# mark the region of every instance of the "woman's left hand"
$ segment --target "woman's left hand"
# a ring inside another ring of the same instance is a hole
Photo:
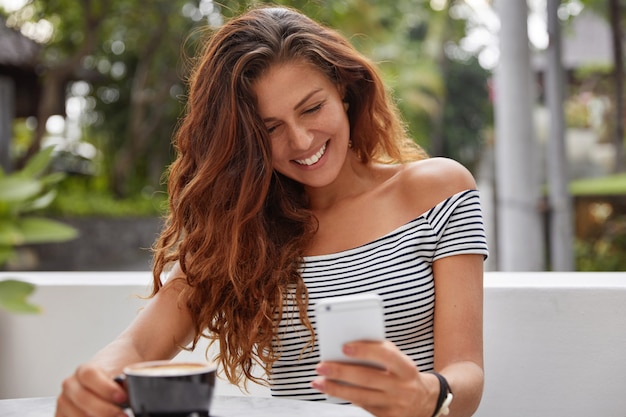
[[[336,362],[321,362],[316,369],[320,377],[313,381],[312,386],[330,396],[344,399],[364,409],[378,417],[429,417],[433,414],[439,391],[439,383],[434,375],[420,372],[410,358],[403,353],[390,341],[381,342],[352,342],[344,345],[343,351],[346,356],[356,359],[380,364],[384,369]]]

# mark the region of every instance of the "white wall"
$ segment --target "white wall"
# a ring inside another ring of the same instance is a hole
[[[0,310],[0,399],[28,397],[53,396],[58,394],[62,380],[73,372],[77,365],[89,359],[92,355],[109,342],[127,326],[145,302],[142,298],[149,294],[153,277],[150,272],[57,272],[7,273],[0,272],[0,280],[7,278],[17,278],[37,284],[37,289],[30,301],[44,309],[41,315],[14,315]],[[181,352],[178,359],[205,359],[206,343],[199,345],[194,352]],[[240,390],[224,381],[219,381],[217,393],[227,395],[241,395]],[[249,383],[249,391],[256,395],[269,395],[267,388]]]
[[[626,417],[626,273],[489,273],[485,277],[485,360],[486,382],[484,397],[476,416],[571,417],[596,415]],[[0,399],[57,395],[63,378],[121,331],[135,315],[144,302],[136,296],[147,294],[151,280],[150,272],[57,272],[53,273],[19,273],[19,277],[37,284],[37,291],[31,300],[43,307],[43,314],[32,316],[0,313]],[[218,394],[237,395],[239,390],[223,381],[218,386]],[[204,345],[192,353],[183,352],[181,358],[204,358]],[[267,388],[250,385],[252,395],[269,395]],[[0,273],[0,279],[17,274]]]
[[[485,282],[485,315],[484,344],[486,384],[483,400],[476,416],[555,417],[626,416],[626,273],[488,273]]]

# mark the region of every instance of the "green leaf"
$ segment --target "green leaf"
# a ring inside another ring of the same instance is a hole
[[[7,280],[0,281],[0,307],[10,312],[19,313],[38,313],[41,311],[39,307],[28,302],[27,299],[35,290],[35,285],[21,281],[9,279]]]
[[[40,178],[40,180],[44,187],[54,186],[66,178],[66,177],[65,173],[61,172],[57,172],[50,174]]]
[[[19,210],[21,212],[25,212],[37,210],[42,209],[50,205],[55,198],[57,194],[56,190],[52,190],[32,201],[22,205]]]
[[[11,217],[12,217],[13,209],[15,204],[10,204],[4,201],[0,200],[0,219],[4,219],[1,221],[7,221],[5,220]]]
[[[48,167],[52,158],[53,147],[48,147],[43,149],[39,152],[29,159],[25,167],[17,175],[30,178],[40,176]]]
[[[17,219],[11,224],[7,222],[0,223],[0,246],[12,246],[41,243],[56,242],[61,242],[73,239],[78,236],[78,231],[74,228],[57,221],[38,217],[29,217],[25,218]]]
[[[32,179],[15,176],[0,178],[0,201],[13,202],[24,201],[37,195],[42,189],[42,185],[39,181]]]
[[[6,222],[2,222],[0,225],[0,247],[5,246],[12,246],[19,245],[23,244],[23,235],[19,227],[15,224],[10,223]]]
[[[15,253],[12,247],[10,246],[0,246],[0,266],[4,265],[14,254]]]
[[[57,221],[44,218],[34,217],[20,218],[16,223],[22,235],[23,244],[30,244],[54,242],[61,242],[73,239],[77,237],[78,231],[72,227]]]

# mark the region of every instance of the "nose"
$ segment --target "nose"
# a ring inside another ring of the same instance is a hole
[[[291,147],[296,150],[305,150],[309,149],[314,140],[314,136],[312,131],[306,125],[300,124],[293,124],[288,127],[289,142]]]

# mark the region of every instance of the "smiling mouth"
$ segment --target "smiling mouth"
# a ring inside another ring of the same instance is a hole
[[[325,153],[327,147],[327,143],[324,143],[323,145],[317,153],[310,157],[306,159],[302,160],[295,160],[293,161],[299,164],[299,165],[310,166],[316,164],[322,157]]]

